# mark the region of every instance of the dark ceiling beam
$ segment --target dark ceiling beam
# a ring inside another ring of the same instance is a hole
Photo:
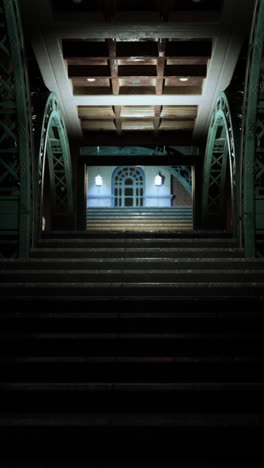
[[[157,134],[159,130],[161,121],[161,118],[162,106],[154,106],[154,115],[155,113],[154,122],[154,132]]]
[[[122,127],[121,110],[121,106],[113,106],[113,108],[115,115],[115,124],[118,136],[119,135],[121,135],[122,131]]]
[[[206,77],[207,70],[207,66],[205,65],[166,65],[165,68],[164,75],[169,77],[172,76],[195,76]]]
[[[210,58],[212,50],[212,41],[208,39],[206,40],[172,41],[168,41],[163,52],[165,57],[171,58],[188,57],[193,57]],[[62,47],[64,58],[69,59],[75,57],[92,57],[104,58],[108,57],[108,48],[106,43],[102,41],[82,40],[62,40]],[[123,59],[131,57],[138,57],[157,58],[160,56],[159,51],[159,41],[141,41],[133,42],[129,41],[123,42],[117,42],[116,47],[116,58]]]
[[[116,10],[116,0],[103,0],[103,7],[104,17],[106,21],[111,21],[111,19],[115,16]]]
[[[102,65],[81,66],[69,65],[68,70],[69,78],[76,77],[108,77],[117,77],[117,71],[115,63],[117,60],[113,58],[110,58],[110,66]],[[165,65],[164,75],[165,77],[180,76],[206,77],[207,65]],[[118,67],[118,77],[125,78],[145,76],[150,77],[157,77],[157,67],[154,65],[122,65]]]
[[[153,165],[164,166],[187,165],[193,165],[198,164],[200,160],[199,156],[192,155],[191,155],[159,156],[154,155],[150,156],[142,155],[120,156],[115,156],[111,155],[107,156],[80,156],[80,160],[86,164],[92,166],[111,166],[134,165],[140,165],[149,166]]]
[[[190,145],[192,138],[192,131],[167,131],[163,131],[158,133],[145,131],[132,131],[126,132],[122,131],[122,135],[119,135],[115,132],[102,131],[98,132],[94,131],[84,131],[81,143],[84,146],[96,146],[100,145],[115,146],[134,146],[136,141],[137,146],[165,146]]]
[[[172,0],[163,0],[160,5],[160,18],[162,22],[167,22],[169,18],[169,14],[171,9],[173,5],[172,4]]]
[[[68,68],[68,73],[70,78],[73,77],[79,77],[83,76],[92,77],[99,77],[101,76],[106,77],[110,77],[111,75],[110,66],[106,65],[102,65],[96,66],[97,65],[85,66],[78,66],[70,65]]]
[[[119,93],[118,71],[118,63],[116,57],[116,40],[114,39],[107,39],[106,42],[108,46],[109,54],[109,65],[111,77],[112,91],[114,95],[118,95]]]
[[[163,91],[164,77],[165,63],[165,59],[166,39],[161,39],[158,41],[159,55],[159,56],[157,60],[157,71],[156,90],[156,94],[158,95],[162,95]]]

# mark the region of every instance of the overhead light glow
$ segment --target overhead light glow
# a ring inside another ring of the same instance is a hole
[[[180,77],[179,80],[183,82],[185,82],[189,80],[189,77]]]
[[[93,82],[97,80],[94,78],[87,78],[88,83],[89,82]]]

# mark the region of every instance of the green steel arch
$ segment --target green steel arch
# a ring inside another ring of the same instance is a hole
[[[2,255],[11,255],[23,257],[28,257],[32,238],[32,149],[31,104],[24,50],[22,27],[17,0],[0,0],[0,72],[1,76],[0,87],[0,220],[0,230],[2,250]]]
[[[44,100],[42,119],[36,129],[35,136],[37,151],[37,161],[36,165],[37,171],[37,179],[36,183],[38,204],[37,202],[35,217],[37,225],[35,231],[37,240],[41,230],[45,168],[46,162],[48,163],[49,171],[51,194],[51,212],[53,227],[61,226],[63,229],[68,222],[72,222],[73,214],[73,203],[72,172],[71,159],[66,127],[62,111],[55,93],[49,93]]]
[[[257,0],[255,5],[250,38],[244,95],[243,110],[242,139],[241,159],[243,162],[241,166],[241,208],[243,221],[242,240],[242,244],[244,248],[246,257],[264,256],[264,53],[264,0]]]
[[[202,223],[204,227],[212,227],[225,228],[226,221],[225,204],[225,198],[227,178],[227,170],[229,164],[231,192],[232,212],[232,222],[234,234],[238,234],[239,220],[238,200],[239,192],[239,165],[240,143],[240,134],[239,123],[231,103],[231,99],[227,93],[220,92],[211,120],[207,141],[204,164],[204,168],[202,192]]]

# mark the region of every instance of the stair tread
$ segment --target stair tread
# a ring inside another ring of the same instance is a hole
[[[131,412],[116,413],[112,412],[67,413],[66,414],[56,413],[25,413],[21,412],[20,414],[4,414],[0,416],[0,426],[34,426],[32,427],[43,426],[52,427],[61,426],[65,427],[70,426],[77,426],[75,427],[86,426],[112,427],[119,426],[124,427],[147,426],[151,425],[152,427],[173,426],[193,427],[197,426],[208,427],[233,427],[264,426],[264,414],[256,412],[241,412],[240,414],[233,412],[221,413],[217,412],[205,413],[182,413],[154,412],[150,414],[146,412],[139,413]]]
[[[230,364],[245,363],[264,364],[264,356],[229,356],[225,355],[205,356],[83,356],[85,355],[77,356],[52,356],[48,355],[46,356],[20,356],[15,358],[6,356],[6,357],[0,360],[0,364],[6,364],[10,365],[19,363],[28,364],[37,363],[38,365],[45,364],[58,364],[56,363],[67,364],[95,363],[106,364],[133,363],[158,364],[178,363],[185,364],[202,364],[221,363]]]
[[[3,381],[1,384],[1,389],[7,391],[46,391],[61,391],[65,392],[70,391],[76,391],[80,392],[87,391],[132,391],[136,392],[161,391],[184,391],[201,392],[209,390],[210,391],[232,391],[236,392],[240,391],[251,390],[263,392],[264,388],[264,382],[243,382],[245,381],[237,382],[209,382],[182,382],[178,383],[164,382],[105,382],[103,381],[91,382],[15,382]]]

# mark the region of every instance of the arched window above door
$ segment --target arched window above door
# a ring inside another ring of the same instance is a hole
[[[114,207],[139,207],[143,206],[144,188],[144,174],[142,169],[138,167],[119,167],[114,171],[113,176],[113,185]]]

